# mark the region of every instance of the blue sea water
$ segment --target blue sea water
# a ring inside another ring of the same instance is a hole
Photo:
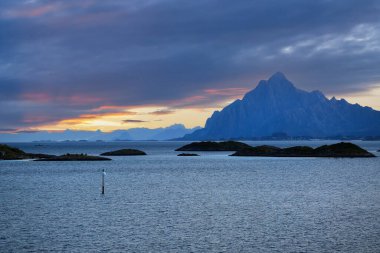
[[[199,152],[200,157],[177,157],[174,150],[186,143],[177,142],[77,142],[73,143],[17,143],[11,144],[29,152],[54,154],[73,153],[85,153],[97,155],[103,152],[123,148],[137,148],[147,152],[148,156],[128,157],[114,157],[112,161],[92,162],[60,162],[0,161],[0,252],[380,252],[380,157],[363,159],[230,157],[228,152]],[[280,142],[248,142],[252,145],[270,144],[282,147],[296,145],[317,146],[334,141],[310,141]],[[375,154],[380,147],[380,142],[362,142],[355,142]],[[104,197],[100,193],[102,169],[106,170],[106,191]]]

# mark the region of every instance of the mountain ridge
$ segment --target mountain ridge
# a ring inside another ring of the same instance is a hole
[[[355,137],[380,136],[380,112],[371,108],[349,103],[343,99],[338,100],[334,97],[329,100],[319,89],[309,92],[299,89],[281,72],[277,72],[267,80],[261,80],[256,87],[244,95],[242,99],[236,100],[219,111],[215,111],[207,120],[204,128],[184,136],[182,140],[209,140],[232,139],[249,139],[270,136],[276,133],[285,133],[290,136],[307,136],[315,138],[325,138],[331,136],[350,136]]]
[[[0,140],[3,142],[19,142],[42,141],[78,141],[82,140],[89,141],[95,141],[99,140],[104,141],[127,140],[131,141],[144,140],[167,140],[181,137],[198,129],[200,127],[191,128],[187,128],[182,124],[175,124],[171,126],[151,129],[152,128],[133,128],[125,130],[117,130],[110,132],[103,132],[99,130],[93,131],[72,130],[68,129],[61,132],[38,131],[27,133],[28,132],[11,134],[4,133],[0,133]]]

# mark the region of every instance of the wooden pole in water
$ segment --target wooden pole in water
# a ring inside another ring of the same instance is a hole
[[[104,196],[105,190],[105,171],[103,168],[102,173],[102,192],[101,192]]]

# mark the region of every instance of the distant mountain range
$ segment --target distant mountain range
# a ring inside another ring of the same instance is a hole
[[[176,124],[168,127],[155,129],[141,128],[136,128],[125,130],[118,130],[111,132],[66,130],[62,132],[52,132],[42,131],[11,134],[0,134],[0,142],[58,141],[77,141],[81,140],[92,141],[100,140],[104,141],[125,140],[215,140],[238,139],[242,140],[263,139],[314,138],[369,138],[380,139],[380,112],[371,108],[349,103],[343,99],[338,100],[334,97],[330,99],[326,98],[324,94],[319,91],[306,92],[295,87],[282,73],[278,72],[266,80],[260,81],[256,88],[247,93],[243,98],[235,101],[220,111],[215,111],[211,117],[207,120],[204,128],[199,127],[188,129],[182,124]]]
[[[81,141],[79,140],[94,141],[100,140],[104,141],[125,140],[167,140],[181,137],[194,131],[201,128],[199,127],[188,129],[182,124],[175,124],[169,127],[152,129],[146,128],[134,128],[126,130],[116,130],[112,132],[103,132],[99,130],[95,131],[85,131],[67,130],[60,132],[36,131],[38,132],[28,132],[12,134],[0,134],[0,142],[19,142],[42,141]]]
[[[123,140],[168,140],[180,137],[193,132],[201,128],[197,127],[188,129],[182,124],[175,124],[168,127],[162,128],[151,129],[147,128],[133,128],[126,130],[120,130],[123,132],[116,138]]]
[[[232,139],[253,139],[274,136],[284,137],[288,136],[299,137],[325,138],[334,137],[351,137],[380,136],[380,112],[371,108],[349,103],[343,99],[338,100],[334,97],[330,99],[326,98],[324,94],[319,91],[307,92],[296,88],[282,73],[278,72],[266,80],[260,81],[256,88],[249,92],[241,99],[235,101],[220,111],[215,111],[207,121],[205,127],[181,138],[183,140],[209,140]]]

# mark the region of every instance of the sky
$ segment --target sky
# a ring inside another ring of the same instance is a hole
[[[66,129],[108,131],[138,127],[156,128],[181,123],[188,127],[202,126],[214,110],[219,110],[255,87],[259,80],[266,79],[275,72],[281,71],[299,88],[310,91],[319,90],[329,97],[345,98],[352,103],[358,103],[380,110],[380,1],[370,0],[276,0],[211,0],[207,1],[169,0],[16,0],[1,0],[0,5],[0,132],[9,133],[44,130],[59,131]]]

